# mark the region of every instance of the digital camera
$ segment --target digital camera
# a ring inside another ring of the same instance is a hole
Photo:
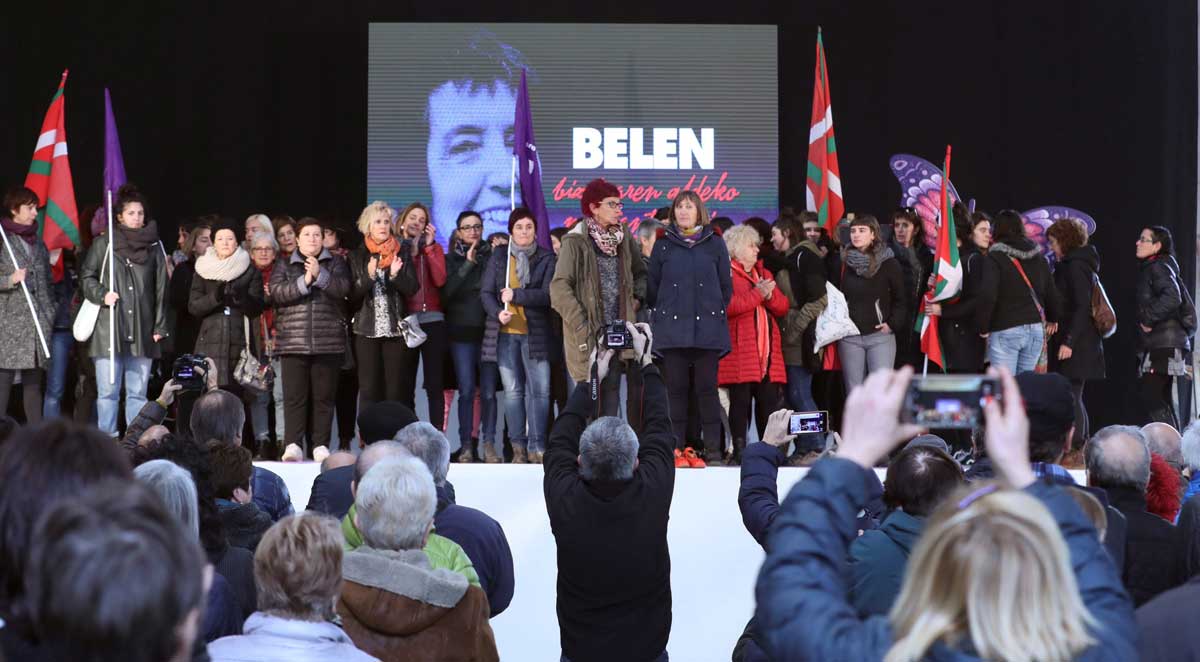
[[[175,359],[172,377],[177,385],[181,386],[183,391],[200,392],[204,390],[208,366],[205,355],[200,354],[184,354]]]
[[[633,349],[632,335],[629,331],[625,321],[621,320],[616,320],[604,326],[601,335],[601,346],[607,349],[620,350]]]

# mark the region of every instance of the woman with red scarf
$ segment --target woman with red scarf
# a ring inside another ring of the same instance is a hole
[[[762,438],[768,417],[780,406],[782,387],[786,382],[780,331],[776,318],[786,314],[789,304],[782,292],[777,292],[774,279],[758,257],[761,238],[754,228],[742,225],[731,229],[723,235],[731,260],[733,291],[727,312],[732,351],[720,360],[718,371],[718,384],[729,391],[729,421],[734,447],[728,464],[739,464],[742,450],[745,446],[751,408],[753,402],[758,436]]]
[[[11,190],[5,195],[3,213],[0,219],[11,250],[0,250],[0,408],[0,412],[6,411],[14,378],[19,373],[23,386],[23,402],[26,421],[33,424],[43,419],[42,374],[48,362],[39,342],[35,324],[39,325],[48,343],[51,337],[54,308],[51,296],[51,280],[48,250],[38,235],[37,213],[38,199],[34,192],[23,186]],[[21,287],[24,282],[37,314],[35,320]],[[15,265],[9,255],[17,257]]]
[[[367,206],[360,215],[357,226],[364,236],[364,244],[348,254],[352,277],[351,303],[353,314],[352,329],[355,336],[359,389],[359,406],[365,408],[368,404],[382,400],[399,401],[401,397],[400,365],[406,346],[398,325],[405,315],[405,300],[418,290],[418,283],[413,272],[412,261],[400,253],[400,243],[394,235],[393,211],[385,202],[377,201]]]

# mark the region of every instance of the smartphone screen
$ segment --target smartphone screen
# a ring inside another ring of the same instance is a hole
[[[990,399],[1000,399],[1000,388],[996,379],[983,375],[935,375],[922,378],[918,377],[913,379],[910,385],[903,416],[904,420],[932,429],[970,429],[981,425],[983,421],[983,407]]]
[[[828,411],[813,411],[811,412],[804,412],[794,413],[790,416],[788,433],[793,435],[798,434],[815,434],[828,432]]]

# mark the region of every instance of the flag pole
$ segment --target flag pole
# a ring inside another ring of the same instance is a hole
[[[512,157],[512,161],[510,183],[510,211],[515,211],[515,194],[517,167],[517,157],[514,153]],[[506,245],[505,280],[505,289],[510,288],[511,250],[512,237],[510,236],[509,241]],[[505,302],[504,307],[505,312],[509,310],[509,303]]]
[[[38,338],[46,359],[50,360],[50,352],[37,314],[30,293],[28,289],[26,280],[23,279],[20,284],[36,328]],[[2,237],[5,248],[10,259],[13,264],[14,270],[19,268],[16,257],[6,232],[0,226],[0,237]]]
[[[107,199],[107,228],[109,277],[109,293],[115,293],[114,236],[112,202],[112,192],[110,188],[106,191]],[[115,301],[109,307],[109,379],[110,385],[115,384],[115,339],[117,332],[115,325]]]

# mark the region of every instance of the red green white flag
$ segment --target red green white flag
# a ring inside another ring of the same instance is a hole
[[[942,181],[940,224],[934,256],[933,283],[922,300],[928,304],[952,300],[961,293],[963,276],[956,239],[952,201],[948,194],[947,184],[950,176],[951,147],[947,145]],[[925,314],[924,305],[916,317],[915,329],[921,333],[921,348],[928,360],[947,370],[938,333],[938,316]]]
[[[24,185],[36,193],[43,208],[38,220],[43,241],[50,250],[80,246],[78,216],[69,161],[65,128],[65,84],[68,72],[64,71],[57,90],[46,113]]]
[[[836,148],[827,68],[821,31],[818,27],[814,88],[807,168],[806,202],[808,211],[817,212],[819,224],[828,229],[832,237],[835,232],[836,226],[845,213]]]

